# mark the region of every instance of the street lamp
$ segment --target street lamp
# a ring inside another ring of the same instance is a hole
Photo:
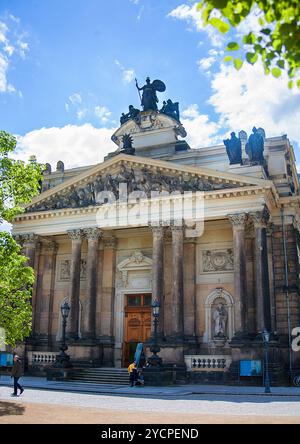
[[[157,328],[159,320],[158,320],[160,312],[160,304],[158,300],[156,299],[151,305],[153,317],[154,331],[153,343],[151,347],[150,348],[150,352],[152,352],[152,356],[148,359],[150,366],[156,367],[160,367],[162,363],[162,359],[158,356],[156,355],[160,352],[160,348],[158,344],[157,335]]]
[[[265,366],[264,364],[265,370],[265,393],[271,393],[270,386],[269,372],[268,363],[268,351],[270,336],[270,334],[265,328],[262,333],[262,337],[264,346],[264,350],[265,360],[264,358]]]
[[[66,355],[66,350],[68,350],[68,347],[66,343],[66,331],[67,319],[69,315],[70,309],[70,305],[66,302],[61,306],[62,324],[62,337],[60,350],[61,350],[60,354],[56,356],[56,360],[55,367],[69,368],[72,367],[71,363],[68,361],[70,361],[70,357],[67,353]]]

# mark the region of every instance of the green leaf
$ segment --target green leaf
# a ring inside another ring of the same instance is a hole
[[[228,43],[228,44],[226,48],[226,50],[231,51],[239,50],[240,48],[239,44],[235,42],[232,42]]]
[[[298,88],[300,89],[300,80],[299,78],[296,82]]]
[[[262,17],[258,17],[260,18],[258,20],[260,25],[263,26],[264,26],[265,22]]]
[[[272,75],[276,78],[279,78],[281,75],[281,69],[274,67],[274,69],[273,67],[271,71]]]
[[[231,55],[227,55],[229,56],[225,56],[223,60],[225,62],[231,62],[229,61],[233,60],[233,56]]]
[[[256,39],[255,35],[251,32],[250,33],[243,37],[243,43],[248,44],[254,44],[256,40]]]
[[[257,60],[258,58],[258,54],[256,53],[247,52],[246,54],[246,58],[248,62],[249,63],[253,65]]]
[[[283,60],[278,60],[276,64],[278,64],[276,65],[282,69],[284,69],[285,65],[285,61]]]
[[[290,80],[288,83],[288,88],[291,89],[293,88],[293,84],[294,84],[293,80]]]
[[[260,30],[260,32],[266,35],[270,35],[271,33],[271,29],[269,28],[264,28]]]
[[[214,17],[209,20],[209,23],[217,29],[222,33],[224,33],[224,34],[228,32],[230,28],[230,25],[227,23],[218,18]]]
[[[243,61],[240,59],[234,59],[234,68],[235,66],[236,70],[240,70],[243,65]]]
[[[274,48],[276,51],[280,51],[282,47],[282,41],[279,39],[274,39],[272,43]]]

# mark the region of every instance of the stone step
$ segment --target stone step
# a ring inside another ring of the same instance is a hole
[[[89,383],[100,384],[123,385],[128,385],[129,381],[129,377],[127,369],[102,368],[101,368],[91,368],[87,369],[81,369],[71,373],[68,379],[70,381],[84,382]]]

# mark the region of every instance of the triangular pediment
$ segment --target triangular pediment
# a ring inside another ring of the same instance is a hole
[[[213,193],[221,190],[232,191],[242,188],[272,187],[271,181],[211,170],[206,168],[175,164],[164,161],[135,156],[120,154],[57,186],[40,194],[26,208],[27,213],[46,211],[61,210],[68,208],[83,208],[102,205],[103,199],[98,198],[102,192],[112,193],[118,199],[120,184],[127,184],[127,194],[137,191],[142,191],[148,197],[153,192],[176,192],[201,191],[209,193]]]

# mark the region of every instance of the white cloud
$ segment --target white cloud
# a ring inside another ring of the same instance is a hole
[[[190,144],[191,148],[196,148],[202,146],[208,146],[217,143],[219,138],[217,134],[220,129],[218,123],[210,121],[208,115],[200,114],[197,104],[192,104],[186,109],[181,113],[181,122],[185,128],[188,135],[186,140]]]
[[[79,109],[76,114],[78,119],[81,120],[85,117],[86,117],[88,110],[86,109]]]
[[[111,115],[112,114],[107,107],[97,105],[94,110],[95,114],[100,120],[104,124],[108,122]]]
[[[116,58],[115,63],[118,66],[122,72],[122,79],[125,84],[131,83],[134,79],[136,77],[135,70],[133,69],[126,69]]]
[[[287,76],[283,75],[281,79],[276,79],[270,75],[266,76],[263,71],[262,67],[258,64],[253,66],[245,63],[240,71],[235,70],[233,66],[222,66],[220,72],[215,74],[211,84],[213,93],[209,99],[209,103],[214,106],[215,112],[220,114],[219,124],[225,128],[239,131],[243,129],[250,133],[253,126],[259,126],[264,127],[267,137],[283,134],[287,134],[290,139],[299,142],[300,138],[300,92],[295,89],[291,90],[287,89]]]
[[[80,126],[73,125],[69,125],[62,127],[42,128],[28,133],[23,136],[17,136],[18,142],[17,148],[18,150],[18,159],[27,160],[32,155],[36,155],[38,162],[45,163],[50,163],[54,169],[58,160],[62,160],[65,164],[66,169],[79,166],[94,164],[101,162],[108,153],[113,151],[118,147],[111,141],[111,137],[115,130],[114,128],[96,128],[89,124],[85,124]]]
[[[215,63],[216,59],[215,57],[211,56],[209,57],[203,58],[198,61],[197,63],[200,70],[205,71],[206,71]]]
[[[204,23],[200,13],[197,9],[197,2],[192,6],[188,6],[190,5],[184,4],[180,5],[169,13],[166,17],[171,17],[176,19],[185,21],[189,24],[199,32],[205,32],[210,40],[212,46],[217,47],[222,47],[224,43],[224,38],[215,28],[210,25],[204,26]],[[215,16],[219,15],[216,12]]]
[[[0,23],[0,93],[10,93],[17,92],[16,88],[8,82],[8,71],[16,56],[18,56],[25,60],[26,54],[29,50],[29,46],[27,42],[24,41],[24,34],[20,33],[19,29],[20,19],[9,14],[6,18],[6,23],[2,20]],[[19,98],[21,96],[19,90]]]
[[[124,70],[123,73],[123,80],[125,83],[129,83],[133,81],[135,77],[135,71],[133,70]]]
[[[80,94],[78,93],[73,93],[73,94],[69,96],[69,101],[73,104],[77,104],[75,103],[81,104],[82,102],[82,98]]]

